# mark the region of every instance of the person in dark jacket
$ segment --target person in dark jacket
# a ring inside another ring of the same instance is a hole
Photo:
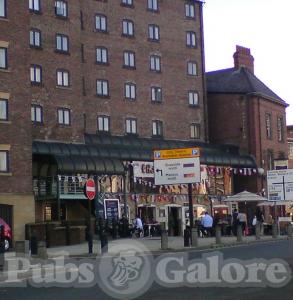
[[[234,209],[232,217],[232,231],[234,236],[237,236],[237,227],[239,223],[238,217],[238,213],[237,209]]]

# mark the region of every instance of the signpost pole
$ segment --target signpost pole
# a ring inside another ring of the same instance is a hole
[[[190,227],[190,231],[194,226],[194,222],[193,209],[192,192],[192,185],[190,182],[188,185],[188,190],[189,206],[189,215]]]
[[[91,223],[91,201],[92,200],[88,199],[88,214],[89,212],[88,219],[88,246],[89,254],[92,254],[93,252],[93,235]]]

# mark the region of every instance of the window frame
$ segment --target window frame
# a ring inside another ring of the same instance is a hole
[[[154,103],[162,103],[163,101],[163,92],[161,87],[157,86],[151,86],[151,102]],[[158,90],[160,90],[159,96],[160,94],[159,100],[156,96],[158,95]]]
[[[284,118],[282,116],[278,116],[277,119],[277,132],[278,142],[284,142]]]
[[[109,90],[109,81],[105,79],[97,79],[96,82],[96,94],[98,97],[109,98],[110,95]],[[103,93],[98,93],[98,83],[101,83],[101,92]],[[104,93],[104,84],[106,84],[107,93]]]
[[[135,35],[134,26],[134,22],[132,20],[128,19],[123,19],[122,22],[122,36],[130,38],[133,38]],[[127,29],[126,32],[124,31],[125,27]],[[130,28],[130,23],[131,25],[131,31]],[[126,27],[123,25],[126,24]]]
[[[42,48],[42,37],[41,30],[40,30],[36,28],[31,28],[30,31],[30,44],[29,42],[30,47],[33,48],[39,49]],[[39,45],[38,45],[35,43],[36,39],[36,34],[39,34]],[[32,33],[33,35],[32,37],[31,35]],[[33,43],[31,43],[32,42],[33,40]]]
[[[130,117],[125,119],[125,133],[128,135],[136,135],[138,134],[137,125],[137,119],[132,117]],[[128,122],[129,124],[130,131],[126,130],[128,129]],[[135,130],[133,130],[133,125],[135,125]]]
[[[159,0],[147,0],[147,10],[148,10],[152,12],[159,12]]]
[[[154,24],[148,24],[148,40],[154,42],[159,42],[160,40],[160,27],[158,25]]]
[[[190,2],[186,3],[185,4],[185,17],[189,19],[195,19],[196,15],[196,9],[194,3],[188,3]],[[191,9],[189,8],[193,7],[193,16],[190,15]]]
[[[120,5],[126,7],[133,8],[134,6],[134,0],[121,0]],[[132,3],[129,3],[130,2]]]
[[[101,133],[110,133],[110,116],[104,115],[98,115],[97,118],[97,131]],[[107,121],[108,130],[105,129],[105,121]],[[103,128],[100,128],[100,121],[101,119],[102,127]]]
[[[195,90],[189,90],[188,93],[188,102],[189,106],[194,107],[198,107],[199,105],[199,92]],[[196,99],[194,99],[194,95],[197,95],[197,101],[193,101]],[[191,99],[190,95],[191,96],[192,94],[192,101],[190,101]]]
[[[161,73],[161,56],[155,54],[151,54],[153,55],[150,55],[150,71],[154,72]],[[152,68],[152,60],[154,63],[154,68]]]
[[[95,30],[99,32],[106,33],[108,32],[108,27],[107,16],[103,14],[97,13],[99,14],[95,14]],[[101,21],[104,20],[104,23]],[[104,29],[103,27],[102,25],[104,25]],[[96,25],[98,24],[99,26]],[[98,21],[100,22],[97,22]]]
[[[0,173],[8,173],[10,169],[9,162],[9,150],[0,150],[0,154],[3,153],[4,153],[5,164],[6,168],[4,169],[0,169]],[[0,163],[1,161],[1,154],[0,156]],[[0,165],[1,167],[1,163]]]
[[[196,61],[187,61],[187,75],[192,76],[198,76],[198,66]]]
[[[198,123],[191,123],[190,126],[190,138],[194,140],[196,140],[200,139],[201,134],[200,129],[201,131],[200,124]],[[197,135],[194,134],[197,132]]]
[[[125,68],[132,69],[136,69],[136,56],[134,51],[126,50],[123,53],[123,67]],[[131,57],[133,60],[133,66],[131,63]],[[127,61],[129,62],[127,65]]]
[[[54,9],[55,7],[55,16],[59,18],[67,19],[69,15],[68,2],[63,0],[55,0]],[[62,8],[62,12],[66,12],[64,13],[66,14],[62,13],[63,14],[58,13],[57,3],[62,4],[64,6],[65,4],[65,8],[66,9]]]
[[[67,126],[71,126],[71,110],[68,108],[63,107],[59,107],[58,109],[57,107],[57,121],[58,125]],[[65,119],[65,113],[68,113],[68,123],[65,122],[66,117]],[[63,122],[59,122],[62,121],[59,117],[60,116],[59,113],[62,112],[62,116]]]
[[[0,14],[0,19],[6,19],[7,17],[7,0],[0,0],[0,2],[3,1],[3,13],[4,14]],[[1,9],[0,12],[1,13]]]
[[[136,90],[137,88],[135,83],[131,82],[126,82],[124,85],[124,98],[127,100],[135,101],[136,99],[136,94],[137,94]]]
[[[39,13],[41,12],[41,0],[29,0],[29,10],[30,12]],[[38,9],[36,9],[36,5],[34,4],[38,3]]]
[[[196,33],[197,32],[191,31],[187,31],[186,34],[186,47],[191,48],[197,48]]]
[[[30,67],[30,81],[32,85],[41,85],[42,83],[42,66],[36,64],[32,64]],[[39,73],[40,79],[40,81],[37,81],[36,78],[36,70],[39,70],[40,74]],[[34,75],[34,80],[32,80],[32,69],[33,67]]]
[[[108,50],[106,47],[102,46],[98,46],[97,48],[96,46],[96,63],[102,65],[109,65],[109,61]],[[100,56],[99,56],[101,59],[102,60],[98,60],[98,55],[98,51],[100,51]],[[104,62],[104,58],[106,59]],[[105,53],[105,57],[104,55]]]
[[[3,102],[5,107],[4,113],[5,115],[4,119],[3,117],[2,119],[0,114],[0,122],[2,121],[6,122],[4,121],[9,121],[9,103],[8,99],[2,98],[0,98],[0,103]]]
[[[266,135],[267,139],[272,140],[272,135],[273,137],[272,130],[272,114],[267,112],[265,114],[265,125]]]
[[[70,72],[68,70],[64,69],[57,69],[56,72],[56,85],[59,87],[70,87]],[[66,82],[65,82],[66,77],[63,77],[67,74],[67,84],[65,84]],[[59,80],[59,75],[61,75],[61,83]]]
[[[4,56],[4,64],[3,68],[0,64],[0,70],[7,70],[8,68],[8,48],[6,47],[0,47],[0,54],[0,56],[2,51],[1,50],[3,50]]]
[[[69,52],[69,36],[64,34],[58,33],[56,33],[55,40],[55,52],[66,54],[70,53]],[[58,38],[60,38],[61,47],[62,49],[58,49]],[[65,50],[63,49],[64,47],[64,40],[66,40],[67,46],[67,50]]]
[[[43,107],[41,105],[37,104],[31,104],[31,119],[32,123],[37,124],[43,124]],[[39,108],[40,116],[40,120],[38,120],[37,115],[37,111]],[[33,114],[34,116],[32,119]]]
[[[152,120],[152,137],[163,137],[163,121],[159,120]]]

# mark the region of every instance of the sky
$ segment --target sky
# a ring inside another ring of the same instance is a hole
[[[273,0],[206,0],[203,9],[206,71],[211,71],[221,69],[229,68],[234,66],[233,55],[236,49],[236,44],[250,49],[254,59],[254,71],[256,76],[273,91],[280,97],[290,105],[286,110],[287,125],[293,125],[293,13],[293,0],[283,0],[279,1]]]

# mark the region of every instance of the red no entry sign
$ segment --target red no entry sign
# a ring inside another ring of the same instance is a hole
[[[93,179],[88,179],[85,184],[85,195],[89,200],[93,200],[95,198],[96,192],[95,183]]]

